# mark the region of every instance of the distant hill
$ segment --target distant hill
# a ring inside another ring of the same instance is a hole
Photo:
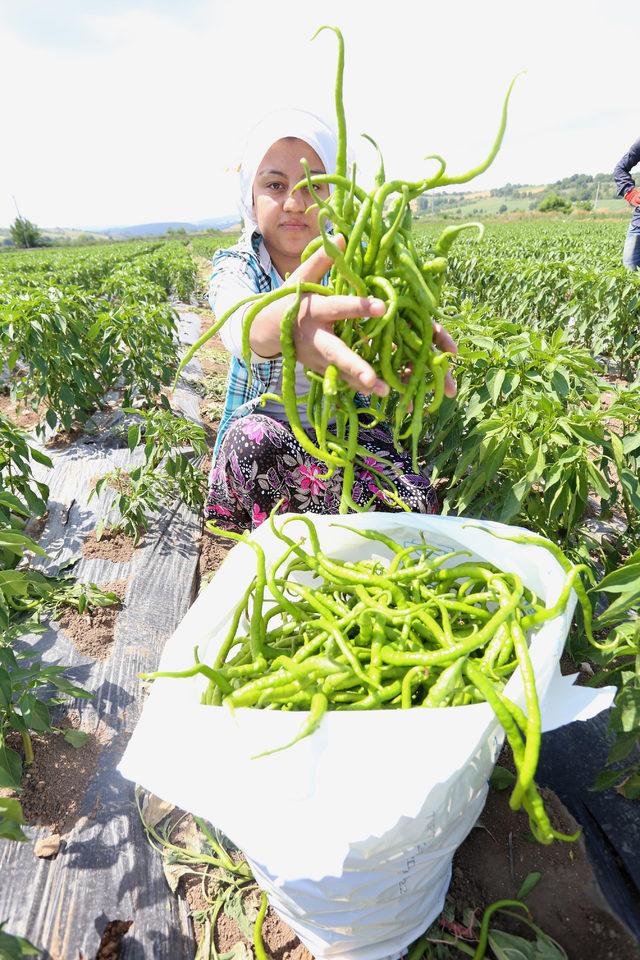
[[[170,230],[183,230],[188,233],[197,232],[207,229],[224,230],[240,223],[237,216],[231,215],[226,217],[210,218],[194,222],[174,221],[168,221],[130,225],[114,226],[93,231],[113,238],[159,236]]]
[[[449,192],[445,193],[436,191],[425,194],[415,202],[414,211],[419,217],[466,216],[534,212],[545,198],[552,194],[560,196],[580,210],[593,210],[595,204],[595,213],[624,215],[629,212],[628,204],[617,196],[617,188],[611,173],[594,175],[576,174],[548,184],[515,184],[509,183],[502,187],[483,191],[473,190]]]

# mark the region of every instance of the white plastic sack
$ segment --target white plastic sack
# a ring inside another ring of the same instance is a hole
[[[488,704],[430,710],[331,712],[325,715],[318,731],[286,750],[257,760],[254,755],[289,742],[300,729],[303,713],[212,707],[198,703],[207,679],[157,679],[119,768],[123,775],[180,807],[210,821],[242,849],[268,899],[316,957],[370,960],[396,956],[428,927],[442,909],[450,879],[452,855],[474,825],[484,805],[488,782],[504,736]],[[466,519],[408,514],[371,513],[345,517],[313,516],[323,550],[340,558],[359,559],[388,552],[380,543],[366,540],[336,524],[380,530],[402,543],[419,542],[421,532],[442,551],[462,549],[517,574],[549,606],[557,600],[565,573],[545,549],[502,541],[468,525]],[[171,672],[192,666],[195,645],[203,662],[213,663],[234,609],[255,569],[255,553],[239,543],[189,610],[165,649],[158,669]],[[572,686],[573,678],[561,678],[558,665],[575,603],[574,595],[564,614],[546,623],[533,635],[530,647],[545,730],[594,715],[611,704],[614,689],[594,690]],[[284,547],[264,523],[252,536],[264,547],[268,562],[282,555]],[[518,670],[505,689],[510,698],[525,708],[523,688]],[[303,535],[306,528],[297,520],[286,527],[290,537]],[[519,529],[482,522],[500,534]]]

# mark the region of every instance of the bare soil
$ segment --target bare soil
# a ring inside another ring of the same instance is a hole
[[[198,579],[197,588],[200,589],[200,585],[207,582],[216,571],[234,544],[230,541],[214,535],[204,529],[200,541],[200,554],[198,564]]]
[[[614,389],[625,388],[629,386],[629,381],[624,378],[610,374],[603,377]],[[607,418],[607,425],[610,430],[619,434],[624,433],[624,424],[619,419],[613,418]],[[608,411],[614,400],[614,390],[601,393],[601,402],[604,409]]]
[[[49,440],[45,444],[46,449],[59,449],[67,447],[81,436],[83,432],[83,426],[79,424],[71,427],[69,430],[61,429]]]
[[[85,744],[79,748],[75,748],[65,741],[62,735],[50,733],[32,735],[34,762],[25,767],[22,782],[22,790],[19,796],[26,822],[30,825],[45,827],[54,835],[63,835],[69,832],[78,819],[83,798],[89,783],[94,775],[102,748],[109,739],[109,733],[90,734]],[[59,725],[64,729],[80,729],[79,712],[71,710]],[[11,734],[11,747],[22,753],[22,743],[19,735]]]
[[[214,379],[221,384],[226,378],[228,370],[228,364],[226,359],[216,359],[222,355],[226,349],[217,335],[212,338],[204,349],[200,351],[199,358],[206,378]],[[222,408],[222,401],[212,396],[203,396],[200,403],[200,412],[208,442],[212,448],[216,439],[219,426],[219,412]],[[203,334],[210,327],[213,320],[213,313],[210,319],[203,315],[201,329]]]
[[[50,513],[46,511],[41,517],[34,517],[32,516],[27,520],[24,531],[26,535],[37,542],[40,538],[45,530],[47,521]]]
[[[207,408],[206,400],[201,400],[200,407],[200,414],[207,444],[212,452],[215,444],[219,427],[219,418],[211,416]]]
[[[582,840],[572,843],[555,842],[549,846],[542,846],[530,840],[526,816],[509,810],[507,791],[490,790],[486,806],[479,823],[454,856],[453,879],[449,894],[459,917],[469,905],[478,909],[478,917],[492,901],[515,898],[523,881],[531,872],[539,872],[542,878],[526,898],[534,922],[563,946],[570,960],[623,960],[638,960],[640,950],[633,936],[611,911],[599,890]],[[577,830],[577,824],[553,791],[541,790],[545,806],[555,828],[569,835]],[[498,913],[494,918],[495,926],[527,937],[526,927]]]
[[[112,654],[115,634],[115,627],[118,615],[121,609],[128,580],[118,580],[103,584],[102,589],[116,593],[120,598],[120,603],[87,611],[82,614],[72,608],[65,608],[61,611],[57,621],[60,627],[71,640],[80,653],[96,660],[106,660]]]
[[[88,558],[97,558],[110,560],[115,563],[126,563],[133,557],[134,549],[133,539],[120,532],[115,533],[109,530],[105,530],[100,541],[95,540],[95,530],[84,540],[82,550],[83,555]]]
[[[8,394],[0,393],[0,412],[19,428],[28,432],[33,431],[39,424],[44,422],[46,406],[41,403],[35,410],[24,405],[19,407],[14,404]]]
[[[216,334],[209,340],[204,348],[200,351],[199,356],[205,375],[226,375],[228,368],[227,359],[221,360],[215,358],[224,354],[226,359],[226,349],[219,336]],[[205,333],[212,326],[215,318],[213,314],[209,311],[201,314],[201,334]]]
[[[273,909],[269,907],[264,921],[262,934],[267,956],[275,960],[312,960],[312,955],[288,926]],[[252,949],[253,943],[244,936],[236,922],[221,911],[216,922],[214,938],[216,948],[220,954],[230,951],[240,940]],[[210,905],[203,899],[201,882],[187,883],[185,894],[191,911],[194,912],[205,909]],[[246,902],[258,908],[260,897],[255,889],[248,892]],[[196,923],[196,937],[199,941],[203,934],[203,928]]]

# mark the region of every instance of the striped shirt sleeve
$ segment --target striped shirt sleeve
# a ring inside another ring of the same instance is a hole
[[[249,258],[227,249],[216,251],[213,260],[213,268],[209,283],[209,301],[214,315],[219,318],[241,300],[247,297],[264,291],[258,271]],[[251,305],[251,302],[235,311],[225,323],[219,333],[225,347],[232,356],[242,359],[242,328],[244,316]],[[265,359],[252,352],[251,363],[262,363]]]

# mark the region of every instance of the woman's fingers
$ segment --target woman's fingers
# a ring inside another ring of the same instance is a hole
[[[334,364],[338,369],[341,377],[353,390],[385,396],[389,391],[388,385],[377,377],[373,368],[349,348],[327,328],[340,320],[351,319],[374,318],[382,316],[386,310],[386,303],[377,297],[333,296],[324,297],[313,294],[304,297],[297,328],[296,347],[299,360],[318,372],[323,372],[327,365]],[[291,278],[319,283],[333,262],[321,247],[293,273]],[[441,323],[433,322],[433,344],[440,351],[453,354],[458,352],[457,344]],[[447,397],[454,398],[457,392],[456,382],[451,372],[446,372],[444,392]],[[337,236],[335,242],[343,251],[346,243],[342,236]],[[411,374],[409,365],[404,374]]]
[[[457,392],[457,384],[452,374],[449,370],[445,376],[444,392],[447,397],[452,398],[456,396]],[[399,373],[400,378],[404,384],[409,380],[413,367],[412,363],[410,361]],[[414,405],[411,402],[408,408],[408,412],[411,413]]]
[[[385,396],[389,391],[388,385],[377,377],[372,367],[354,352],[348,348],[341,339],[322,327],[318,327],[313,338],[313,347],[320,356],[324,367],[332,364],[336,366],[342,379],[353,389],[362,393],[374,393],[380,396]]]
[[[433,325],[433,342],[441,351],[454,354],[458,354],[458,348],[456,343],[446,329],[441,324],[434,322]]]
[[[455,380],[451,372],[447,372],[445,377],[444,392],[448,398],[452,398],[456,396],[457,390],[457,385]]]
[[[333,265],[333,259],[325,253],[324,249],[322,246],[316,251],[291,274],[288,282],[300,280],[309,282],[320,283],[322,279],[327,272]],[[339,235],[334,238],[334,242],[343,252],[346,247],[346,242],[343,236]]]
[[[340,296],[335,295],[326,297],[316,294],[311,294],[303,307],[302,320],[310,317],[319,322],[332,324],[343,319],[376,318],[381,316],[385,313],[386,307],[384,301],[376,297]]]
[[[458,348],[456,343],[448,332],[440,323],[433,322],[433,340],[434,344],[440,351],[454,354],[458,354]],[[445,375],[444,394],[449,398],[455,397],[457,392],[457,384],[452,374],[449,370]]]

